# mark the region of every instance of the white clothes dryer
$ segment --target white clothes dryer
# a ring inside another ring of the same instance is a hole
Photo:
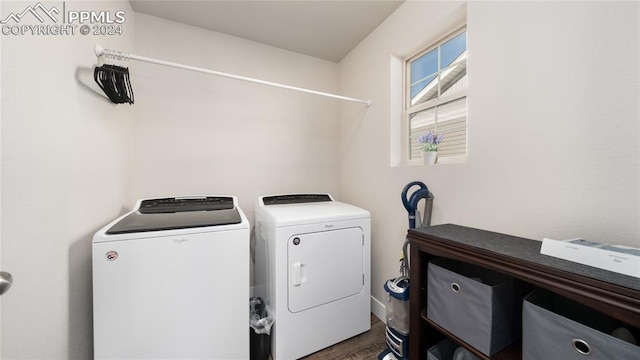
[[[249,296],[249,224],[235,197],[210,196],[202,197],[147,199],[138,201],[134,210],[113,221],[95,234],[92,245],[94,336],[94,359],[232,359],[245,360],[249,358],[249,332],[248,322]]]
[[[299,358],[364,332],[370,330],[371,293],[370,278],[370,215],[368,211],[348,204],[336,201],[328,194],[290,194],[259,197],[255,210],[256,260],[254,278],[256,295],[261,296],[273,311],[275,320],[271,335],[272,344],[271,351],[275,360],[290,360]]]

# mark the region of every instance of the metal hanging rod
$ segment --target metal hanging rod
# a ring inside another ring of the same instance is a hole
[[[352,98],[339,95],[307,89],[273,82],[256,79],[232,74],[175,63],[146,57],[109,49],[104,48],[96,44],[94,48],[96,56],[103,56],[119,60],[134,60],[187,70],[245,81],[270,86],[319,95],[347,101],[355,102],[364,104],[368,107],[372,106],[372,101]]]

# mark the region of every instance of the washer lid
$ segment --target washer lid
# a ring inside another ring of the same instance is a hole
[[[241,223],[242,219],[231,197],[205,197],[201,198],[172,198],[152,199],[141,201],[137,211],[132,212],[116,223],[105,232],[108,234],[120,234],[153,231],[170,230],[236,224]]]

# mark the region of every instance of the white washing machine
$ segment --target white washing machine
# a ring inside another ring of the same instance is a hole
[[[271,335],[272,344],[271,351],[275,360],[290,360],[302,357],[366,331],[370,330],[370,212],[354,206],[333,200],[329,194],[292,194],[259,197],[255,210],[256,260],[254,279],[256,295],[261,296],[274,312],[275,320]]]
[[[249,296],[249,224],[235,197],[210,196],[202,197],[148,199],[138,201],[134,210],[113,221],[95,234],[92,245],[93,271],[94,354],[96,359],[249,359],[249,331],[248,322]]]

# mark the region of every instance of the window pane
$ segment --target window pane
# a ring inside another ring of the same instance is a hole
[[[437,107],[438,113],[438,123],[441,124],[445,122],[454,120],[466,116],[466,98],[461,98],[441,105]]]
[[[441,80],[440,84],[441,88],[441,96],[467,89],[467,63],[466,59],[456,63],[450,67],[445,69],[441,74]]]
[[[412,134],[416,130],[435,123],[435,106],[412,114],[410,116],[410,123]]]
[[[421,146],[418,142],[419,137],[428,133],[429,130],[435,131],[436,109],[437,108],[433,107],[414,113],[410,115],[410,132],[409,137],[410,141],[409,148],[410,159],[414,159],[421,158]]]
[[[410,80],[411,84],[421,80],[437,72],[438,71],[438,67],[437,48],[423,55],[410,63]]]
[[[466,96],[443,104],[437,107],[437,129],[439,134],[444,134],[444,139],[440,145],[438,150],[439,156],[449,156],[462,155],[466,154],[466,127],[467,109]]]
[[[466,56],[466,32],[464,32],[444,43],[441,47],[441,69],[447,67],[463,55],[464,52]]]
[[[466,96],[440,105],[435,107],[429,108],[409,115],[410,136],[409,153],[409,159],[418,159],[422,158],[422,151],[418,140],[420,136],[427,134],[430,130],[438,134],[443,134],[444,138],[438,149],[438,156],[454,156],[466,154],[466,127],[467,109]]]
[[[437,83],[436,75],[432,75],[424,80],[415,84],[411,85],[411,106],[412,106],[425,101],[436,98],[438,94]]]

